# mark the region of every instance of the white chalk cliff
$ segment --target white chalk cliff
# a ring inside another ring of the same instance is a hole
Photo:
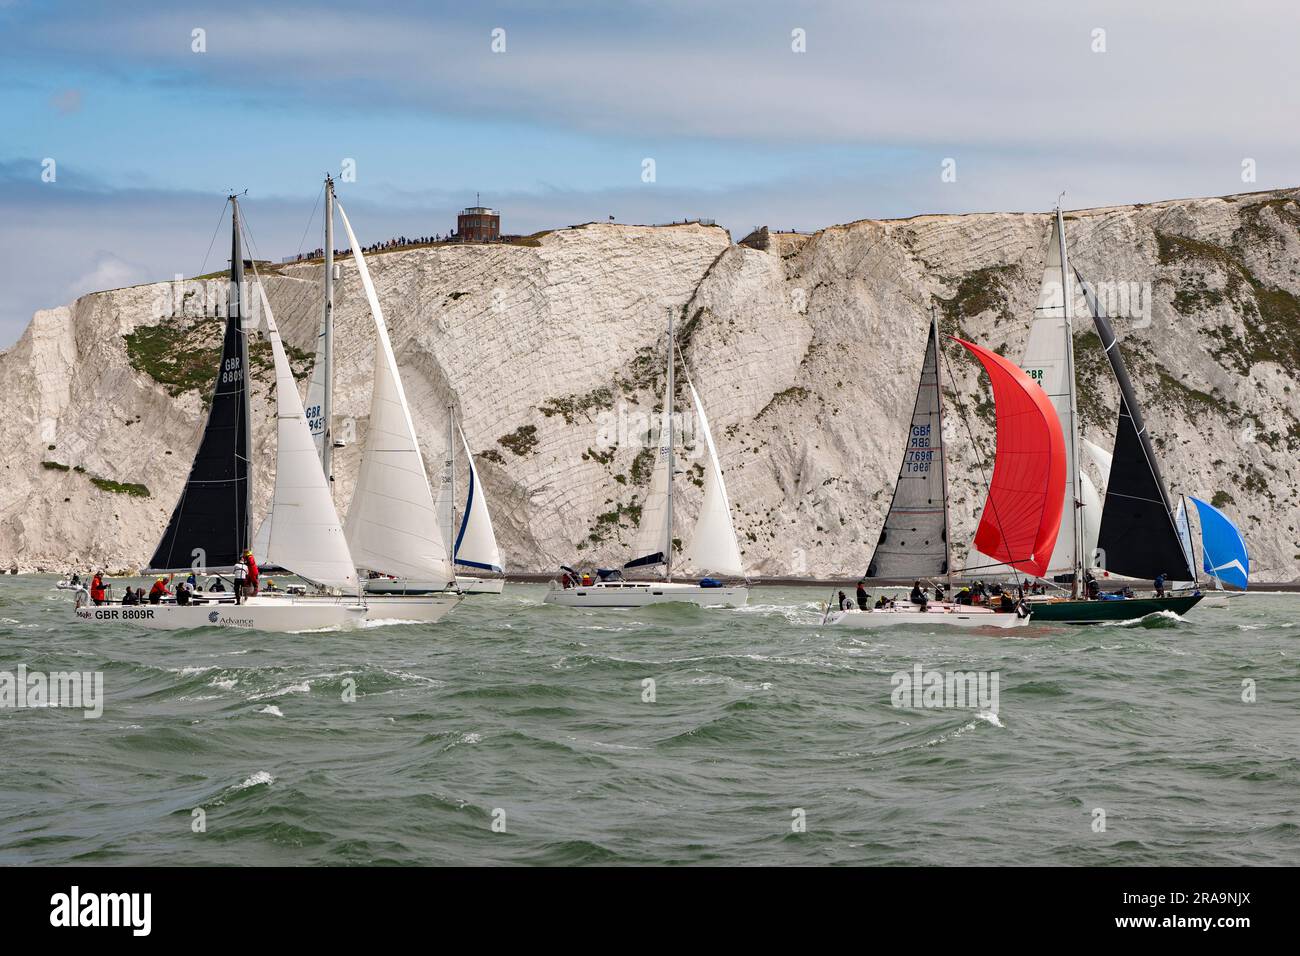
[[[494,522],[509,569],[549,571],[559,562],[614,565],[626,555],[649,477],[640,432],[662,393],[665,309],[675,308],[683,351],[714,428],[747,568],[754,574],[810,577],[860,573],[866,566],[895,480],[932,303],[938,304],[941,327],[1019,358],[1037,294],[1050,220],[1045,214],[925,215],[907,220],[853,222],[808,236],[758,233],[737,245],[720,227],[593,224],[551,232],[523,245],[445,246],[384,253],[369,260],[432,472],[441,453],[444,406],[456,401],[492,505]],[[1300,567],[1300,190],[1077,211],[1065,217],[1072,260],[1091,281],[1134,291],[1116,327],[1171,490],[1217,500],[1243,527],[1258,581],[1295,581]],[[198,439],[212,374],[186,358],[213,346],[220,323],[201,318],[202,282],[194,282],[180,315],[158,318],[157,302],[173,294],[169,283],[96,293],[36,315],[18,343],[1,354],[0,566],[24,569],[137,568],[146,561],[171,512]],[[338,501],[349,501],[366,427],[373,342],[365,299],[350,261],[337,287],[336,432],[352,440],[336,457]],[[310,353],[321,303],[319,264],[295,264],[266,276],[270,299],[287,342]],[[1109,448],[1118,395],[1085,317],[1077,326],[1084,436]],[[955,541],[959,562],[983,501],[978,457],[947,388]],[[269,502],[274,430],[269,363],[254,362],[258,514]],[[972,362],[946,349],[973,433],[991,451],[987,394]],[[683,539],[700,501],[699,470],[690,464],[678,486]]]

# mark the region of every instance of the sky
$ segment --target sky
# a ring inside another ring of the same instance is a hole
[[[1062,190],[1069,209],[1300,185],[1300,5],[1291,0],[1144,0],[554,0],[550,2],[166,3],[0,0],[0,348],[14,343],[36,309],[63,305],[90,291],[222,269],[222,245],[211,241],[229,191],[249,191],[241,204],[259,257],[277,259],[321,245],[318,200],[324,173],[356,172],[337,187],[362,242],[450,231],[459,208],[481,201],[501,210],[503,232],[520,234],[594,220],[640,223],[711,217],[740,239],[755,226],[809,230],[863,218],[1052,208]]]

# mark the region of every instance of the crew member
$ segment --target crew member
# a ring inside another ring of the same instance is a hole
[[[163,596],[173,593],[166,586],[167,579],[161,576],[156,579],[149,592],[148,599],[150,604],[157,605],[161,603]]]
[[[921,585],[920,581],[916,580],[910,595],[910,600],[912,604],[920,606],[922,610],[926,609],[927,603],[927,599]]]
[[[864,581],[860,580],[857,584],[856,589],[856,599],[859,609],[864,611],[868,609],[869,595],[866,590]]]
[[[250,596],[256,596],[259,592],[259,588],[260,572],[251,550],[245,550],[244,555],[244,561],[247,567],[247,584]]]
[[[95,605],[102,605],[106,603],[106,585],[104,581],[102,572],[96,572],[92,579],[90,590],[91,599]]]

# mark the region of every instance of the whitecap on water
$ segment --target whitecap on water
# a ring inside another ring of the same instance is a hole
[[[242,790],[261,785],[270,785],[274,783],[275,779],[272,774],[266,771],[257,771],[241,783],[231,789]]]
[[[284,715],[278,706],[272,705],[267,705],[258,711],[258,713],[267,714],[278,717],[283,717]]]

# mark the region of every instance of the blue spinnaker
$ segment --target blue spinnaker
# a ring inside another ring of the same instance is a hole
[[[1206,502],[1192,497],[1200,518],[1204,571],[1226,584],[1235,586],[1244,590],[1248,587],[1249,560],[1245,542],[1238,528],[1223,512]]]

